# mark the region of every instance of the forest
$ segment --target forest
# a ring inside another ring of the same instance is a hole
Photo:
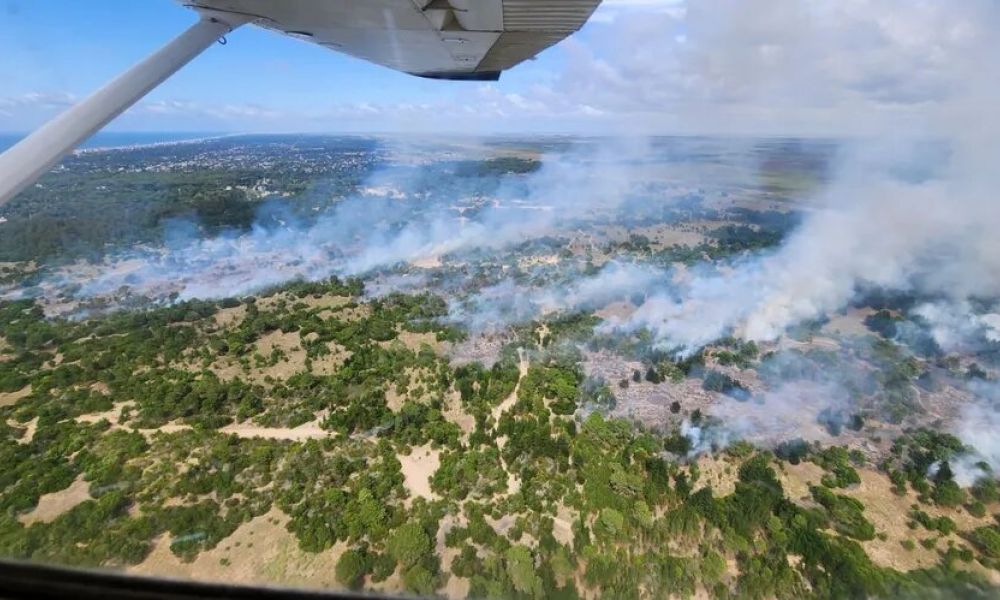
[[[277,510],[288,517],[286,529],[305,553],[338,552],[335,577],[345,589],[395,584],[397,591],[436,596],[454,579],[465,583],[468,597],[579,598],[598,591],[606,597],[826,598],[923,597],[931,590],[973,598],[996,597],[985,573],[1000,566],[997,483],[989,477],[961,488],[948,464],[964,450],[958,438],[922,428],[896,439],[890,458],[877,465],[848,448],[791,441],[771,451],[742,442],[715,449],[710,460],[722,469],[710,476],[675,431],[658,431],[612,415],[615,389],[586,378],[573,343],[600,321],[591,315],[564,316],[545,323],[549,336],[538,337],[539,321],[518,328],[493,364],[453,364],[440,348],[466,340],[466,333],[440,321],[448,306],[432,293],[365,298],[360,280],[288,284],[248,298],[193,302],[79,320],[48,319],[32,300],[0,303],[0,392],[4,393],[0,466],[0,555],[72,565],[123,569],[144,562],[161,539],[182,563],[220,546],[242,526]],[[761,364],[757,346],[725,339],[715,350],[680,361],[648,349],[630,384],[674,385],[689,378],[735,402],[745,402],[739,381],[705,364]],[[865,546],[888,539],[865,503],[852,495],[865,472],[887,478],[900,495],[916,494],[899,552],[935,551],[933,565],[902,571],[875,562]],[[44,496],[65,490],[78,480],[87,483],[88,497],[49,520],[26,521]],[[429,477],[429,492],[414,493],[404,465],[416,448],[431,448],[440,461]],[[318,433],[305,439],[240,435],[247,426],[268,429],[315,427]],[[792,493],[793,473],[808,464],[822,473],[799,493]]]

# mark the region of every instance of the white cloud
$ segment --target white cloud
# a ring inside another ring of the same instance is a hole
[[[610,23],[594,25],[586,42],[574,38],[562,45],[570,59],[556,89],[579,102],[628,119],[677,129],[765,132],[867,132],[882,125],[893,127],[921,118],[959,90],[971,74],[954,66],[967,60],[980,41],[991,36],[997,12],[995,6],[984,2],[950,3],[941,1],[863,0],[786,3],[763,0],[704,0],[687,4],[684,11],[657,11],[634,5],[633,10],[616,12]]]
[[[671,15],[677,17],[682,17],[686,9],[684,0],[604,0],[592,17],[592,22],[603,23],[613,22],[621,13],[632,11],[642,12],[646,14],[658,13]]]
[[[273,120],[283,116],[280,111],[251,104],[230,104],[215,106],[190,101],[174,100],[159,100],[139,103],[132,111],[133,113],[166,116],[185,116],[199,118],[208,118],[223,121],[239,121],[249,119],[256,119]]]
[[[51,92],[35,91],[13,96],[0,97],[0,110],[11,111],[21,109],[54,109],[67,107],[76,101],[76,96],[67,92]]]
[[[220,123],[235,129],[389,129],[441,131],[546,130],[591,132],[856,134],[920,128],[973,78],[985,76],[966,67],[973,52],[997,30],[999,6],[986,0],[957,3],[940,0],[818,0],[804,4],[762,0],[605,0],[591,24],[537,62],[529,84],[511,74],[497,84],[441,85],[440,96],[421,102],[385,102],[377,99],[300,110],[244,104],[213,105],[180,100],[147,101],[131,114],[137,119],[181,119],[185,114],[198,123]],[[0,100],[0,124],[17,122],[25,114],[53,113],[68,95],[42,94]]]

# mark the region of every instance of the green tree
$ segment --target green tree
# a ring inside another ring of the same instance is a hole
[[[342,554],[335,567],[336,575],[338,582],[350,589],[359,589],[363,582],[363,578],[368,568],[366,557],[362,552],[356,549],[350,549]]]
[[[435,577],[425,568],[421,565],[415,565],[407,569],[403,574],[403,583],[409,591],[422,596],[430,596],[434,595],[437,585]]]
[[[507,572],[515,589],[520,592],[538,598],[542,597],[542,582],[536,573],[534,561],[531,551],[526,545],[514,545],[508,549],[506,556],[506,564]]]
[[[419,523],[411,521],[398,528],[388,539],[386,547],[389,553],[400,563],[405,567],[413,566],[431,551],[431,541]]]

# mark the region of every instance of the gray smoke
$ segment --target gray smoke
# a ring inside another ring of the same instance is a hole
[[[203,238],[194,223],[182,222],[169,225],[163,247],[136,249],[95,264],[79,264],[63,269],[41,283],[37,291],[54,296],[68,289],[77,300],[126,294],[161,299],[208,299],[243,295],[293,280],[316,280],[334,276],[361,275],[402,263],[434,267],[442,257],[458,255],[478,249],[495,250],[592,221],[613,218],[620,205],[632,196],[639,158],[645,154],[645,141],[621,140],[611,143],[581,143],[568,151],[546,154],[538,171],[529,175],[501,177],[498,188],[486,195],[463,179],[444,172],[428,190],[428,168],[388,169],[373,176],[355,195],[338,201],[316,218],[306,219],[272,204],[261,210],[263,218],[248,232],[230,232]]]
[[[955,458],[952,462],[952,468],[957,482],[963,486],[971,485],[978,478],[988,475],[995,477],[1000,473],[1000,441],[996,433],[1000,427],[1000,384],[994,381],[971,381],[968,388],[975,396],[975,400],[962,406],[959,416],[951,431],[965,444],[970,447],[972,451]],[[989,471],[984,471],[980,466],[984,463],[989,466]]]
[[[667,273],[655,267],[639,264],[610,261],[594,276],[583,276],[559,285],[536,287],[519,284],[509,279],[477,291],[466,299],[453,299],[450,303],[449,320],[462,324],[474,331],[502,329],[514,323],[525,322],[550,313],[595,310],[615,301],[628,299],[632,294],[644,294],[650,290],[659,288],[669,281]]]
[[[978,311],[966,300],[930,302],[922,304],[913,309],[911,313],[921,318],[926,324],[930,334],[937,345],[945,352],[973,352],[981,349],[987,344],[1000,343],[1000,316],[995,306],[986,312]]]

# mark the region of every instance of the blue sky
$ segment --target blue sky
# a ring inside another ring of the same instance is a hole
[[[951,110],[953,93],[974,77],[1000,21],[998,5],[990,0],[956,3],[945,0],[817,0],[802,4],[775,0],[605,0],[593,19],[575,36],[505,74],[498,84],[426,81],[250,26],[232,33],[227,46],[214,46],[108,127],[120,131],[299,131],[492,133],[499,132],[611,133],[844,134],[921,129],[935,113]],[[193,23],[196,16],[173,0],[0,0],[0,132],[30,131],[151,52]]]
[[[283,118],[260,118],[261,129],[308,128],[322,127],[324,123],[304,123],[293,115],[317,115],[324,108],[433,103],[488,87],[512,94],[549,81],[562,64],[564,56],[558,48],[505,74],[499,85],[422,80],[255,27],[244,27],[230,35],[226,46],[214,46],[149,95],[143,104],[190,103],[189,111],[176,110],[178,114],[149,114],[149,110],[134,110],[112,126],[117,129],[225,129],[250,125],[246,119],[214,117],[198,113],[194,106],[203,107],[205,112],[244,109],[248,115],[255,108],[268,115],[279,111]],[[7,115],[0,114],[0,130],[17,131],[36,126],[64,101],[85,95],[177,35],[195,21],[195,14],[172,0],[0,0],[0,80],[4,81],[0,96],[23,99],[21,105],[36,101],[37,106],[20,106],[15,116],[8,106]],[[337,129],[340,124],[330,118],[330,129]]]

